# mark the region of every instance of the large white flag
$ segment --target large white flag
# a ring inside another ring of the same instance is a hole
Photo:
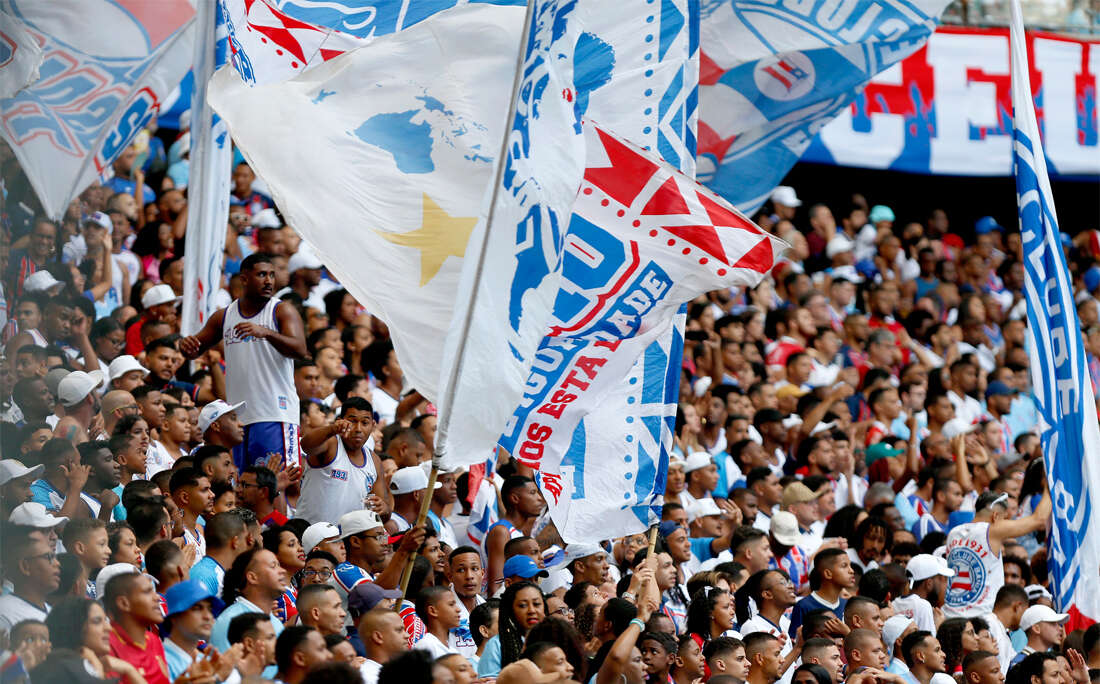
[[[4,0],[0,9],[20,19],[43,49],[39,80],[0,102],[0,134],[9,143],[48,215],[59,218],[71,200],[106,170],[158,110],[161,99],[171,93],[191,65],[195,10],[188,0],[163,0],[155,6],[136,2],[132,12],[108,0]]]
[[[574,15],[577,5],[573,0],[532,0],[518,82],[507,132],[507,150],[497,170],[500,187],[488,186],[491,205],[486,220],[480,223],[467,249],[454,320],[444,350],[442,386],[439,405],[442,414],[437,442],[444,450],[448,466],[471,465],[482,460],[484,452],[494,444],[508,416],[520,399],[531,361],[549,321],[560,278],[559,262],[565,233],[583,170],[584,150],[579,116],[574,112],[573,51],[582,30]],[[493,377],[492,392],[485,392],[488,377]]]
[[[697,45],[696,5],[689,0],[668,0],[659,7],[647,0],[608,3],[601,0],[579,0],[575,2],[535,2],[531,37],[538,49],[526,50],[517,113],[510,135],[510,156],[537,160],[531,167],[536,173],[505,175],[504,184],[544,197],[584,164],[578,141],[580,116],[592,116],[630,140],[657,150],[681,170],[693,170],[697,63],[692,57]],[[552,318],[554,303],[577,294],[560,289],[560,267],[569,215],[558,208],[561,200],[537,205],[505,191],[503,200],[517,204],[510,221],[496,219],[487,270],[477,291],[476,324],[471,327],[447,441],[448,463],[472,463],[498,439],[516,406],[523,402],[524,388]],[[572,110],[573,128],[555,134],[562,121],[538,113],[562,110],[559,95],[566,95]],[[450,365],[461,338],[456,324],[448,341],[446,367]],[[469,280],[456,305],[463,311],[469,297]],[[467,268],[473,271],[476,239],[467,253]],[[538,138],[555,140],[539,149]],[[671,320],[665,338],[673,340]]]
[[[1014,136],[1014,161],[1024,265],[1028,323],[1027,330],[1031,377],[1040,417],[1039,432],[1054,511],[1048,559],[1056,607],[1072,616],[1067,629],[1082,628],[1100,619],[1100,495],[1100,426],[1073,294],[1073,282],[1066,264],[1032,96],[1024,29],[1018,0],[1012,0],[1011,49],[1011,83]]]
[[[20,20],[0,10],[0,99],[10,97],[27,85],[34,82],[39,77],[39,67],[43,58],[42,51],[34,37]]]
[[[228,121],[231,133],[287,219],[317,251],[328,268],[356,298],[388,324],[402,367],[413,387],[433,400],[439,389],[441,346],[451,322],[462,257],[479,216],[502,138],[525,14],[523,8],[472,5],[449,10],[399,33],[378,38],[368,46],[332,59],[285,83],[248,87],[234,69],[221,69],[212,80],[208,95],[215,110]]]

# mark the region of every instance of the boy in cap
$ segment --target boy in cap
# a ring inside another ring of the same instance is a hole
[[[32,500],[31,483],[39,477],[44,470],[44,466],[40,464],[33,467],[28,467],[16,459],[7,458],[0,461],[0,520],[6,521],[15,507]]]

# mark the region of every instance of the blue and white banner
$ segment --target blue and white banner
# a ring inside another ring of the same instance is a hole
[[[1048,557],[1051,574],[1050,589],[1060,610],[1071,614],[1070,630],[1100,619],[1100,490],[1100,428],[1070,278],[1060,241],[1060,234],[1032,99],[1024,30],[1018,0],[1012,0],[1011,50],[1015,172],[1024,260],[1028,324],[1027,330],[1032,384],[1040,415],[1039,430],[1054,510]]]
[[[188,190],[189,206],[184,267],[184,290],[180,325],[183,335],[197,334],[217,307],[217,300],[222,278],[231,181],[232,144],[226,122],[215,114],[206,97],[206,85],[216,70],[228,62],[228,31],[221,3],[199,3],[196,22],[199,33],[196,41],[192,73],[197,75],[202,86],[193,90],[189,186]]]
[[[311,68],[308,73],[280,83],[249,86],[234,69],[219,69],[207,90],[213,109],[227,120],[233,137],[259,177],[264,180],[287,221],[315,249],[327,267],[364,307],[387,323],[406,377],[412,386],[434,402],[438,396],[442,345],[451,324],[463,255],[482,209],[485,191],[491,184],[494,160],[500,148],[522,30],[524,9],[477,4],[448,10],[399,33],[375,39],[370,44]]]
[[[764,0],[702,0],[699,143],[698,148],[699,180],[749,214],[761,205],[822,127],[840,113],[872,77],[916,51],[934,31],[937,20],[949,0],[848,0],[842,3],[819,0],[804,2]]]
[[[34,37],[21,22],[12,16],[0,11],[0,99],[10,97],[23,88],[39,78],[39,67],[43,59],[42,51]]]
[[[444,349],[439,408],[443,414],[436,443],[443,448],[446,466],[472,465],[494,443],[508,415],[519,401],[531,360],[546,329],[558,290],[562,244],[584,166],[584,148],[579,115],[575,113],[574,48],[582,34],[574,0],[535,0],[528,11],[528,30],[516,87],[513,117],[507,122],[506,147],[499,188],[486,188],[494,204],[475,230],[468,247],[456,299],[455,316]],[[493,391],[486,392],[486,378],[493,378]]]
[[[771,269],[786,243],[763,231],[721,199],[652,154],[630,144],[586,120],[587,166],[565,242],[561,289],[556,300],[550,333],[541,345],[520,406],[516,409],[501,442],[518,462],[536,470],[557,529],[567,543],[638,533],[659,520],[667,459],[674,416],[666,410],[677,402],[683,338],[667,336],[669,326],[685,303],[710,290],[734,286],[755,287]],[[618,397],[626,409],[620,412],[600,411],[610,397]]]
[[[111,164],[157,111],[163,98],[175,88],[190,66],[194,38],[194,10],[189,0],[162,0],[154,5],[136,0],[87,0],[62,10],[59,3],[36,0],[0,0],[0,11],[20,20],[44,52],[38,80],[0,103],[0,134],[13,150],[48,215],[59,219],[71,200],[98,177],[108,172]]]

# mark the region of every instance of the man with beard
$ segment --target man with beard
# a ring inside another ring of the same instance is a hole
[[[303,434],[302,445],[309,467],[303,478],[297,516],[312,521],[337,521],[345,514],[365,507],[381,516],[392,511],[393,502],[382,472],[380,458],[365,447],[375,427],[372,404],[359,397],[350,397],[342,404],[339,418],[330,425]]]
[[[275,268],[268,254],[258,253],[245,258],[240,265],[245,290],[241,298],[213,314],[199,334],[180,339],[179,349],[188,359],[193,359],[224,339],[229,404],[248,402],[237,411],[245,428],[244,442],[237,448],[235,456],[239,470],[258,462],[265,463],[272,452],[285,457],[288,465],[296,465],[298,460],[299,401],[294,382],[294,360],[305,358],[307,353],[302,320],[294,307],[272,297],[275,290]]]
[[[906,572],[911,580],[911,590],[891,603],[897,613],[910,618],[915,622],[918,628],[923,630],[928,627],[935,628],[934,615],[934,608],[941,608],[944,604],[949,578],[954,576],[954,572],[944,560],[929,554],[918,554],[910,559],[906,566]]]

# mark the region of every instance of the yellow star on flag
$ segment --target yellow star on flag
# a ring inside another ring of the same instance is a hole
[[[448,257],[463,257],[471,233],[477,222],[477,218],[451,216],[425,193],[423,197],[422,224],[420,228],[404,233],[397,233],[374,231],[380,236],[391,243],[419,250],[421,254],[420,275],[420,287],[424,286],[434,278]]]

